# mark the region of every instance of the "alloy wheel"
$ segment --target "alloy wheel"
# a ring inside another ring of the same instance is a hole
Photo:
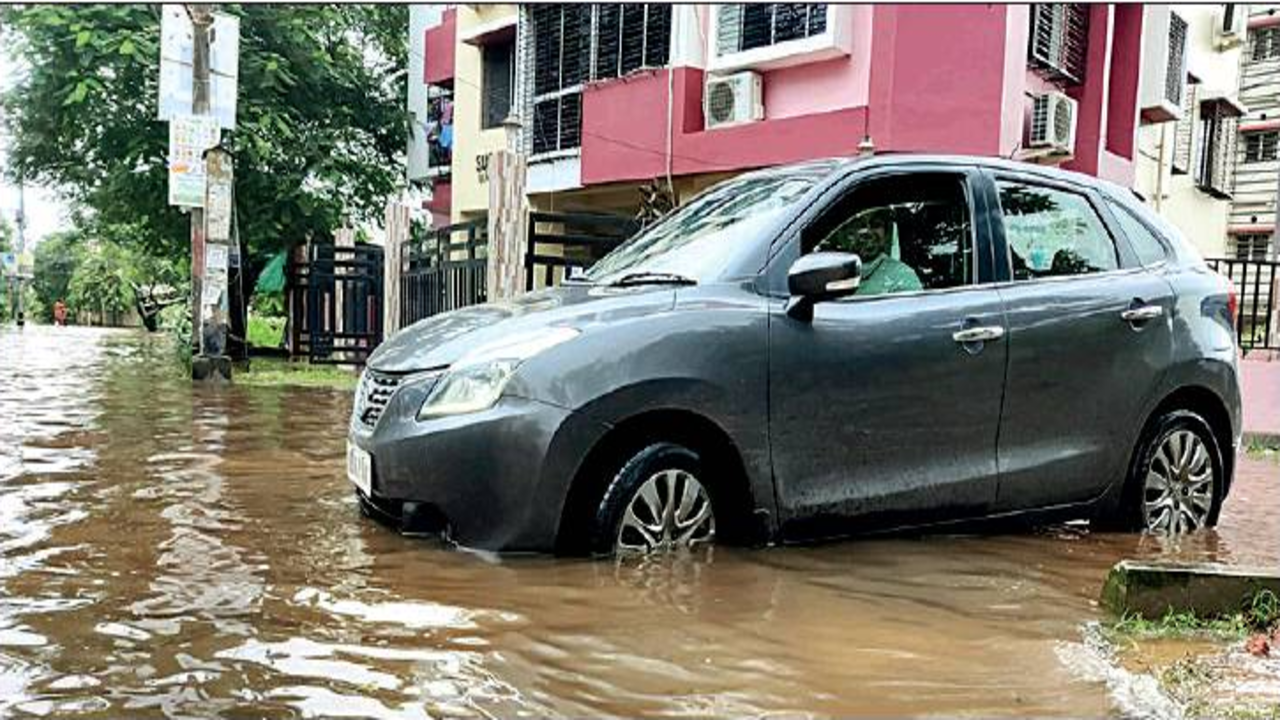
[[[1145,480],[1143,498],[1143,515],[1146,528],[1151,531],[1174,535],[1194,531],[1203,527],[1208,523],[1214,500],[1214,465],[1209,450],[1199,436],[1188,430],[1178,430],[1168,435],[1153,454]]]
[[[628,504],[620,523],[615,548],[620,553],[647,553],[684,548],[691,548],[713,542],[715,532],[715,520],[710,497],[705,488],[690,472],[677,469],[667,469],[655,473],[644,482]]]

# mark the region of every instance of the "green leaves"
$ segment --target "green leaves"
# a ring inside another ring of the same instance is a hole
[[[66,106],[82,103],[88,92],[88,86],[87,82],[82,80],[76,83],[72,92],[68,94],[62,105]]]
[[[385,202],[401,185],[407,117],[404,109],[407,25],[405,6],[227,5],[222,9],[242,17],[238,128],[224,135],[234,156],[239,227],[252,257],[259,259],[295,243],[328,238],[345,219],[379,221]],[[1,44],[20,57],[27,74],[0,101],[13,136],[7,172],[61,190],[98,223],[132,228],[118,242],[177,259],[188,256],[188,216],[167,205],[167,124],[157,120],[159,13],[143,5],[0,6]]]

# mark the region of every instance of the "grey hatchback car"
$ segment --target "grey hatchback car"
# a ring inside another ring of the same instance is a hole
[[[347,468],[364,510],[403,528],[430,532],[479,549],[605,554],[733,543],[791,542],[1005,516],[1085,518],[1112,528],[1180,533],[1214,524],[1230,486],[1241,428],[1233,290],[1172,227],[1123,189],[1076,173],[992,159],[904,155],[811,162],[745,174],[711,188],[562,286],[432,317],[399,331],[372,354],[358,388],[349,430]]]

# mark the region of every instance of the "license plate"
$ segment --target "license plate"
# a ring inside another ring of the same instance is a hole
[[[371,455],[348,441],[347,448],[347,475],[349,480],[367,497],[371,496]]]

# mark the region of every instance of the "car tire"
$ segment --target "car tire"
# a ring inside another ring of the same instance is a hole
[[[590,547],[593,554],[643,553],[709,545],[715,538],[715,503],[709,487],[703,483],[703,463],[697,452],[676,443],[658,442],[647,446],[627,459],[612,478],[591,517]]]
[[[1143,433],[1136,448],[1120,504],[1110,516],[1103,519],[1102,527],[1127,531],[1149,531],[1175,534],[1216,525],[1223,500],[1225,466],[1219,445],[1208,423],[1198,414],[1189,410],[1175,410],[1160,415],[1151,422]],[[1167,525],[1158,521],[1163,517],[1169,518]]]

